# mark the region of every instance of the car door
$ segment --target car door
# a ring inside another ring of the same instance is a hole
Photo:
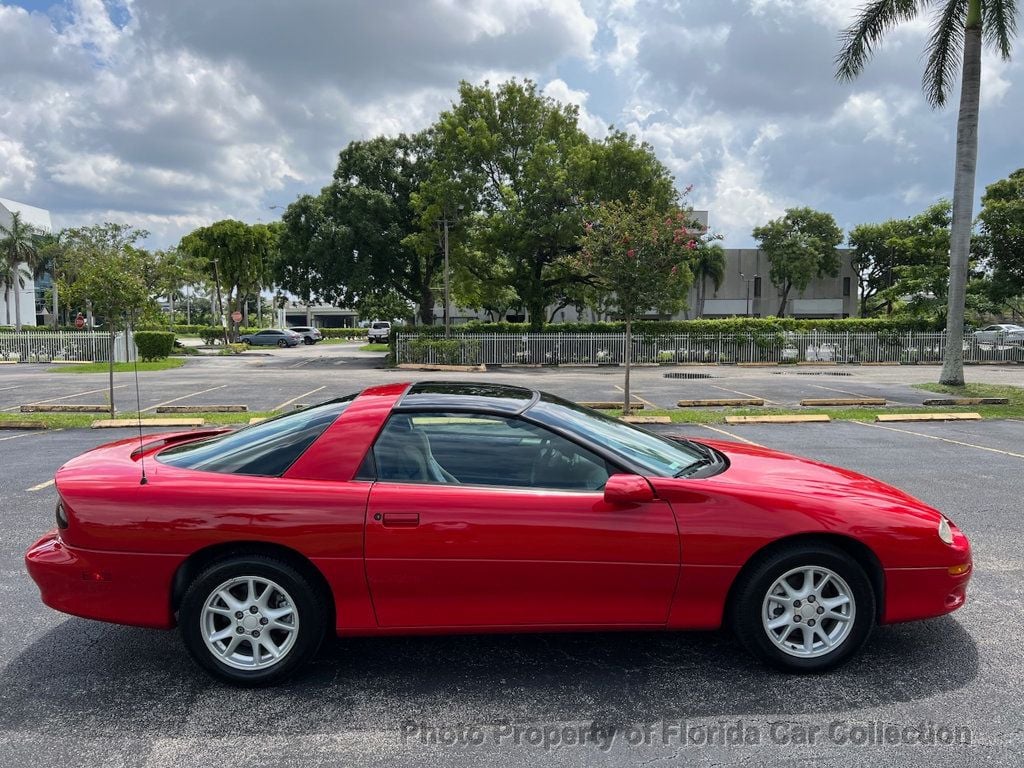
[[[977,334],[979,342],[990,344],[995,342],[998,332],[1002,329],[997,325],[993,325],[985,328]]]
[[[368,505],[365,542],[366,573],[378,622],[382,627],[664,626],[678,577],[680,556],[678,534],[671,507],[662,501],[620,507],[606,503],[601,489],[609,474],[618,470],[583,446],[519,418],[479,413],[393,413],[371,452],[376,475]]]

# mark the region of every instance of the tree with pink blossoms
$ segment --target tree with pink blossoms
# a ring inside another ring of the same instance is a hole
[[[631,412],[630,377],[632,358],[632,323],[651,310],[670,315],[685,307],[688,293],[694,278],[693,268],[698,253],[721,236],[709,233],[694,217],[690,206],[666,209],[634,195],[626,201],[609,201],[595,207],[585,223],[579,251],[571,256],[572,266],[589,277],[609,308],[625,322],[625,351],[624,414]]]

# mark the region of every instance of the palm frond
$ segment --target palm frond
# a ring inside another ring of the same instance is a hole
[[[1001,57],[1005,60],[1010,59],[1012,50],[1012,41],[1016,34],[1017,28],[1017,15],[1016,0],[982,0],[983,10],[983,33],[985,42],[999,51]]]
[[[873,0],[860,8],[855,22],[840,34],[841,48],[835,59],[836,69],[836,77],[841,80],[851,80],[857,77],[873,54],[874,48],[878,45],[889,30],[901,23],[915,18],[933,0]]]
[[[966,18],[969,0],[948,0],[944,7],[936,11],[932,30],[927,48],[928,60],[922,79],[922,86],[928,102],[933,107],[943,107],[959,71],[964,39]]]

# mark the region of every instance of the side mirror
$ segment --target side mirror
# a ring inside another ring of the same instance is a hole
[[[644,477],[628,474],[617,474],[609,477],[604,489],[604,499],[606,503],[616,505],[625,505],[647,503],[655,500],[655,494],[650,484]]]

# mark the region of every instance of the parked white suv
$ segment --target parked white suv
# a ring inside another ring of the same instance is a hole
[[[387,321],[373,321],[368,330],[368,342],[373,343],[388,343],[391,333],[391,323]]]
[[[323,339],[321,331],[314,327],[295,326],[289,329],[301,336],[304,344],[309,345],[315,344]]]

